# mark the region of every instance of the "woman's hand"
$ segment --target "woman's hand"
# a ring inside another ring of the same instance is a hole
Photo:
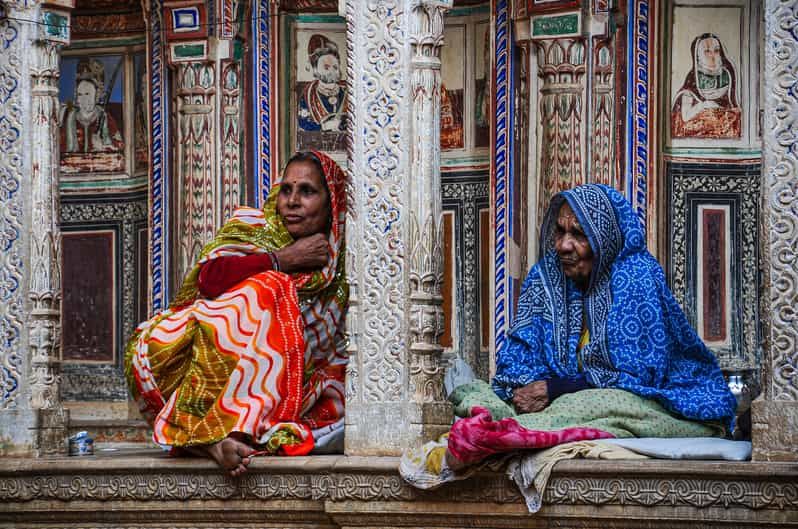
[[[532,382],[525,386],[517,388],[513,391],[512,403],[518,413],[531,413],[541,411],[547,407],[549,403],[546,380]]]
[[[287,273],[318,269],[322,268],[328,261],[330,254],[330,250],[326,234],[321,233],[317,233],[312,235],[298,239],[290,245],[274,252],[279,262],[280,270]]]

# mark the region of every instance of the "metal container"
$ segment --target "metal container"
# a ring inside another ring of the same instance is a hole
[[[94,450],[93,439],[91,439],[86,431],[82,431],[72,436],[68,439],[68,452],[70,456],[77,456],[94,455]]]

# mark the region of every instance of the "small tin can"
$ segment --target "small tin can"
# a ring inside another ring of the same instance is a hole
[[[93,439],[91,439],[86,431],[82,431],[70,437],[68,445],[68,452],[70,456],[78,456],[93,455]]]

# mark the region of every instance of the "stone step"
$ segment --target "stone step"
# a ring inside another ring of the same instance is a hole
[[[149,448],[158,446],[151,441],[152,432],[148,424],[142,420],[105,420],[71,419],[68,431],[70,436],[85,430],[94,441],[95,451],[103,449],[119,449],[129,447],[145,447]]]

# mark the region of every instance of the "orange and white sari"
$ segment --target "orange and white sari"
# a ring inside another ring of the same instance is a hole
[[[345,177],[343,171],[328,156],[318,152],[330,194],[333,219],[329,235],[330,259],[320,271],[290,275],[276,271],[265,271],[249,277],[215,299],[204,299],[198,294],[197,280],[202,264],[220,256],[244,255],[277,250],[293,242],[275,209],[279,183],[272,190],[262,210],[240,207],[202,252],[170,307],[139,325],[125,350],[125,372],[131,391],[143,415],[153,427],[153,441],[168,447],[186,447],[215,443],[234,433],[269,454],[304,455],[314,447],[314,438],[343,426],[345,366],[347,362],[344,322],[348,291],[343,262],[346,207]]]

